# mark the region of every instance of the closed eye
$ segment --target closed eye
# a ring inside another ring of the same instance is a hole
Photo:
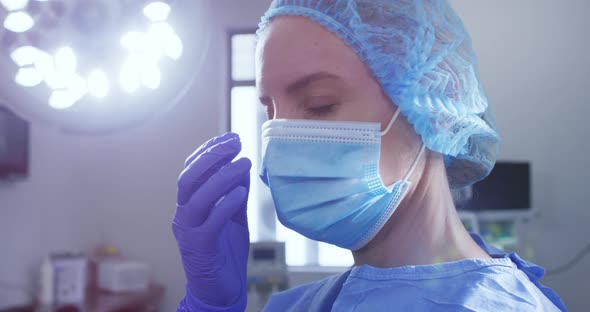
[[[339,104],[327,104],[329,105],[325,105],[314,107],[309,107],[305,109],[306,113],[314,117],[324,117],[329,115],[334,112],[336,107]]]

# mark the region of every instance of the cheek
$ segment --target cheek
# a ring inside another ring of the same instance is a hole
[[[371,110],[372,108],[363,101],[358,99],[348,102],[343,103],[342,107],[339,111],[339,118],[343,120],[353,121],[368,122],[377,122],[377,120],[371,120]]]
[[[379,168],[379,173],[382,180],[385,186],[389,186],[402,178],[404,173],[402,171],[402,165],[400,161],[400,157],[399,150],[396,152],[395,148],[388,142],[382,142],[382,146],[380,155]]]
[[[385,99],[368,94],[368,95],[353,96],[351,100],[344,102],[338,113],[340,119],[344,120],[365,122],[380,123],[382,126],[382,131],[387,126],[395,111],[395,106]]]

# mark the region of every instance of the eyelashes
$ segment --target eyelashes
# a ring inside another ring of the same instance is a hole
[[[325,105],[313,107],[309,107],[305,109],[305,112],[309,115],[315,117],[324,117],[328,116],[334,112],[337,105],[338,104],[327,104],[329,105]]]

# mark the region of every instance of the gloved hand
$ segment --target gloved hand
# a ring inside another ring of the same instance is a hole
[[[249,188],[251,161],[245,157],[232,162],[242,148],[238,135],[229,133],[210,140],[196,150],[185,162],[185,167],[178,180],[177,208],[173,223],[173,231],[179,247],[187,281],[187,293],[178,311],[185,309],[189,311],[245,311],[247,297],[246,274],[249,245],[249,236],[246,212],[246,207]]]

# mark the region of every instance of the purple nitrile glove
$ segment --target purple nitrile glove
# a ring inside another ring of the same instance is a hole
[[[246,279],[247,262],[249,249],[249,236],[246,212],[246,207],[249,188],[251,162],[246,158],[231,162],[241,150],[241,144],[238,135],[229,133],[210,140],[195,151],[185,162],[185,167],[178,180],[177,209],[173,224],[173,231],[179,247],[187,281],[187,292],[177,311],[244,311],[246,307],[247,292]]]

